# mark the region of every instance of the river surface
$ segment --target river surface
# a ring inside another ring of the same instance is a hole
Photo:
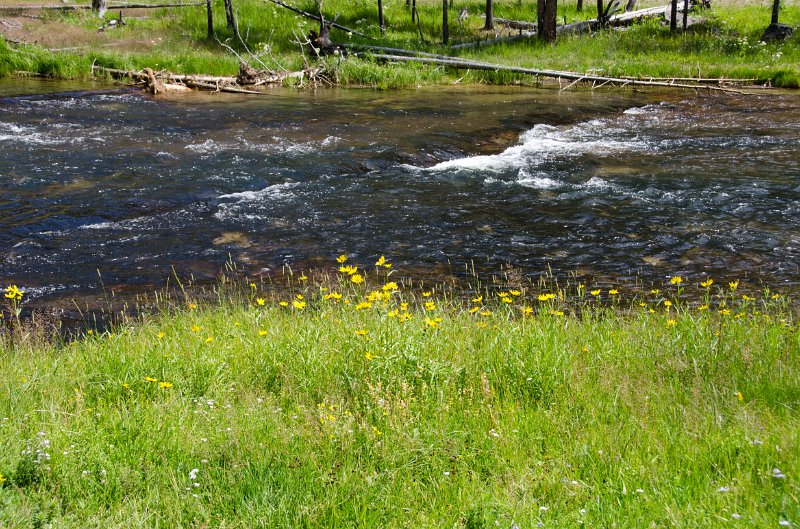
[[[531,277],[545,272],[659,282],[670,275],[740,279],[785,290],[798,290],[800,271],[800,94],[749,96],[685,92],[575,91],[505,87],[441,87],[389,92],[349,89],[302,92],[280,89],[259,97],[204,94],[154,99],[133,90],[19,80],[1,80],[0,93],[0,283],[25,286],[39,304],[99,293],[102,288],[135,291],[158,289],[174,274],[210,281],[232,260],[250,277],[273,273],[287,263],[297,270],[330,265],[334,257],[345,252],[364,265],[385,253],[401,271],[459,274],[468,265],[488,274],[509,263]]]

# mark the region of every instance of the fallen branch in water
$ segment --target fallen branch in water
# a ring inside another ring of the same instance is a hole
[[[178,91],[190,88],[244,94],[265,94],[261,91],[243,88],[243,86],[261,86],[279,84],[286,79],[293,78],[315,80],[322,72],[322,67],[308,68],[300,71],[279,73],[243,68],[238,77],[221,76],[174,74],[163,72],[155,72],[148,68],[138,71],[108,68],[92,65],[92,76],[95,72],[117,78],[128,78],[144,84],[151,93],[156,94],[165,92]]]

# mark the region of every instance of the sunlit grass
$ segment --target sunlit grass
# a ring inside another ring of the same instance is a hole
[[[757,41],[770,19],[769,5],[718,5],[713,11],[699,14],[708,18],[707,25],[686,34],[673,35],[658,21],[645,22],[624,31],[608,31],[560,38],[555,46],[540,43],[537,39],[458,52],[463,57],[502,64],[632,76],[657,76],[750,78],[783,86],[796,86],[800,80],[800,32],[784,43],[763,45]],[[217,42],[206,39],[206,13],[203,7],[190,8],[158,10],[145,19],[134,19],[103,37],[109,42],[129,40],[151,44],[126,47],[100,48],[54,53],[35,46],[13,48],[1,43],[0,76],[22,69],[62,77],[87,77],[92,63],[122,69],[149,67],[187,73],[234,75],[239,61]],[[386,31],[381,35],[374,2],[327,1],[323,5],[328,17],[339,14],[338,22],[368,36],[362,37],[334,29],[331,37],[336,41],[416,49],[451,55],[454,51],[441,45],[441,2],[419,1],[420,24],[414,24],[404,2],[385,3]],[[303,62],[298,43],[318,24],[263,0],[241,0],[235,3],[241,32],[250,51],[260,56],[270,68],[301,69]],[[534,82],[518,75],[399,64],[388,65],[350,57],[327,60],[330,79],[339,83],[387,88],[456,81],[496,83]],[[451,41],[456,43],[492,37],[495,33],[483,31],[483,1],[458,2],[451,11]],[[534,20],[533,6],[528,3],[510,2],[495,5],[495,16],[513,19]],[[250,57],[241,44],[232,41],[231,31],[225,27],[221,1],[215,3],[217,38],[234,46],[246,57]],[[99,22],[87,12],[62,15],[49,15],[93,33]],[[583,12],[577,14],[573,2],[560,5],[558,20],[573,21],[593,17],[594,7],[587,4]],[[781,21],[796,26],[800,21],[800,4],[788,3],[781,12]],[[464,6],[471,16],[460,26],[455,15]],[[295,2],[300,7],[315,13],[314,2]]]
[[[579,281],[526,281],[508,273],[503,284],[421,283],[397,271],[385,257],[358,264],[343,256],[326,270],[287,273],[282,280],[226,283],[204,294],[190,291],[161,305],[156,313],[105,331],[88,330],[65,344],[33,340],[34,328],[11,318],[0,344],[0,506],[0,522],[4,527],[55,526],[196,527],[513,527],[549,527],[742,526],[774,527],[798,521],[800,343],[796,307],[787,296],[738,282],[680,276],[641,289]],[[16,302],[24,301],[24,284],[9,290]]]

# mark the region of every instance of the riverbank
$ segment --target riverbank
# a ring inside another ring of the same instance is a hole
[[[35,340],[34,326],[0,342],[0,502],[3,527],[169,526],[440,527],[567,527],[640,527],[651,524],[685,527],[794,526],[800,518],[797,501],[800,439],[800,337],[795,306],[778,293],[752,293],[743,285],[675,277],[637,299],[618,289],[577,284],[536,286],[510,278],[504,289],[458,292],[443,284],[427,290],[395,281],[386,260],[354,271],[343,258],[342,271],[310,277],[295,272],[284,285],[256,283],[217,288],[214,302],[187,296],[162,305],[163,312],[103,333],[89,332],[66,344]],[[696,302],[683,301],[691,291]]]
[[[412,24],[410,13],[401,2],[386,5],[387,28],[383,36],[377,25],[377,12],[371,4],[354,6],[343,2],[326,2],[323,6],[329,17],[339,13],[338,23],[360,32],[364,37],[334,29],[331,35],[335,41],[404,48],[459,56],[472,60],[525,67],[599,73],[608,76],[683,78],[710,77],[753,79],[754,83],[797,88],[800,84],[800,31],[783,43],[763,44],[758,41],[769,20],[769,1],[758,4],[716,3],[712,11],[700,13],[707,21],[691,28],[686,34],[672,35],[659,19],[650,20],[626,29],[560,37],[554,46],[531,39],[479,48],[455,50],[439,45],[441,30],[440,2],[419,2],[420,24]],[[133,11],[122,16],[127,25],[97,33],[102,22],[88,12],[44,13],[37,19],[5,17],[4,34],[23,43],[0,42],[0,75],[11,75],[19,71],[65,78],[87,78],[92,64],[125,70],[149,67],[179,73],[237,75],[238,59],[218,41],[206,39],[206,7],[194,7]],[[236,3],[240,31],[251,54],[233,41],[231,32],[223,24],[221,4],[216,11],[217,40],[229,43],[253,64],[279,70],[301,70],[305,61],[296,42],[319,24],[273,4],[251,0]],[[539,79],[513,73],[455,69],[413,64],[388,64],[367,59],[332,57],[323,60],[326,83],[390,88],[445,83],[535,83]],[[499,34],[514,34],[512,30],[483,31],[482,2],[465,2],[452,9],[451,43],[475,41]],[[496,5],[495,17],[530,21],[532,7],[518,3]],[[559,20],[570,22],[593,17],[591,8],[577,14],[573,4],[559,6]],[[800,2],[787,2],[781,13],[781,21],[793,26],[800,24]],[[455,14],[462,6],[470,16],[459,26]],[[106,20],[118,15],[112,10]]]

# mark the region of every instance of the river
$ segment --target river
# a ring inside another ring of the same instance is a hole
[[[296,270],[327,266],[342,252],[365,265],[384,253],[401,273],[461,274],[467,266],[488,274],[508,264],[532,278],[543,273],[657,283],[671,275],[742,280],[780,290],[797,290],[800,280],[800,97],[796,94],[748,96],[671,91],[559,90],[492,86],[438,87],[401,91],[342,89],[307,91],[277,89],[258,97],[202,93],[155,99],[131,89],[6,78],[0,84],[0,283],[24,285],[35,304],[98,295],[103,288],[126,293],[161,289],[173,274],[203,282],[215,278],[230,259],[249,277],[273,274],[287,263]]]

